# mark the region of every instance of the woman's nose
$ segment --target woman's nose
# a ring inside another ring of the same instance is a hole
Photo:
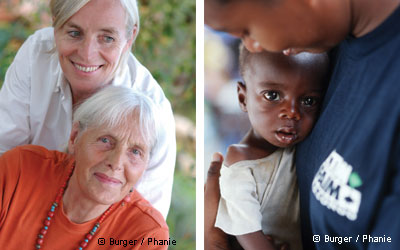
[[[263,49],[260,44],[260,43],[247,36],[243,38],[242,37],[242,41],[244,45],[247,49],[249,51],[252,53],[256,53],[264,51],[263,50]]]
[[[279,118],[281,119],[285,119],[296,120],[296,121],[300,120],[301,116],[300,113],[299,108],[295,101],[290,101],[292,102],[285,102],[279,114]]]
[[[95,39],[89,38],[85,38],[83,41],[83,43],[78,50],[79,52],[80,57],[88,63],[90,62],[90,60],[95,54],[97,50],[97,45]]]
[[[117,170],[122,169],[124,164],[125,158],[126,157],[123,151],[121,150],[115,149],[111,151],[110,151],[107,158],[107,166],[114,170]]]

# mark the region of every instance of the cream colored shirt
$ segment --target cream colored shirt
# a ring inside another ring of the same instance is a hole
[[[69,84],[66,80],[61,69],[57,55],[49,52],[54,46],[54,35],[53,28],[45,28],[37,31],[25,41],[7,71],[4,84],[0,92],[0,154],[18,145],[29,144],[41,145],[51,150],[63,151],[68,141],[72,124],[72,96]],[[158,110],[157,116],[161,123],[158,140],[158,146],[154,149],[150,163],[143,176],[137,185],[138,191],[156,208],[166,217],[170,204],[176,152],[175,125],[171,106],[160,87],[146,68],[130,53],[127,64],[114,79],[112,84],[118,86],[126,86],[144,93],[154,101]]]
[[[262,159],[241,161],[231,165],[230,167],[222,166],[220,180],[220,187],[221,197],[215,226],[220,228],[225,232],[232,235],[240,235],[255,232],[261,230],[265,234],[272,235],[277,242],[285,242],[290,244],[290,250],[302,249],[301,240],[299,210],[299,198],[296,174],[294,163],[294,148],[279,149],[270,155]]]

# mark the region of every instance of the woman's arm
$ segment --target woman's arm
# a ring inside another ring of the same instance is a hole
[[[30,90],[29,78],[30,74],[29,55],[29,38],[22,46],[18,52],[12,63],[7,70],[4,83],[0,91],[0,155],[12,148],[16,146],[29,143],[29,135],[30,131],[29,126],[29,112]]]

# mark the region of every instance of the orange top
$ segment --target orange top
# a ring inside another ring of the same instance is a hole
[[[35,249],[37,236],[63,182],[66,178],[74,159],[66,154],[55,151],[51,151],[39,146],[28,145],[15,148],[5,153],[0,159],[0,249]],[[173,244],[169,240],[168,228],[161,214],[148,203],[138,192],[134,191],[130,202],[122,206],[119,202],[101,224],[95,235],[84,250],[99,249],[167,249],[169,244]],[[61,201],[56,210],[45,238],[41,249],[78,249],[79,245],[84,239],[86,234],[92,229],[98,218],[82,224],[72,223],[63,212],[63,205]]]

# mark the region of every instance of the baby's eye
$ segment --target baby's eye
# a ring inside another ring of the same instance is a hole
[[[278,92],[276,91],[266,91],[268,92],[264,93],[264,97],[268,100],[272,101],[276,101],[280,100],[280,96]]]
[[[315,106],[317,103],[317,102],[316,98],[312,97],[308,97],[304,98],[302,102],[303,104],[303,105],[311,107],[311,106]]]

